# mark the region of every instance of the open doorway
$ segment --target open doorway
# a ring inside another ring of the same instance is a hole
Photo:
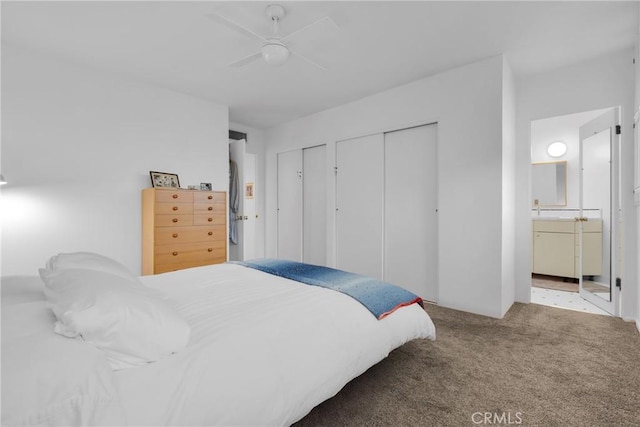
[[[256,258],[256,220],[257,216],[256,209],[256,155],[247,152],[247,133],[229,130],[229,191],[228,195],[229,207],[229,234],[228,257],[230,261],[241,261]]]
[[[618,311],[616,281],[620,269],[613,260],[618,259],[615,233],[620,210],[616,195],[619,182],[617,178],[619,138],[616,134],[619,108],[610,108],[531,121],[532,195],[532,287],[531,302],[599,314],[617,315]]]

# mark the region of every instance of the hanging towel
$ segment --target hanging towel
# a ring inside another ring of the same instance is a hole
[[[238,168],[236,162],[230,159],[229,198],[229,239],[232,244],[238,244],[237,227],[236,219],[239,206],[239,195]]]

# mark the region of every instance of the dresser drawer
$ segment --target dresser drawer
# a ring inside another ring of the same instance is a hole
[[[205,203],[205,202],[226,205],[226,193],[222,192],[215,192],[201,191],[194,193],[194,199],[193,199],[195,203]]]
[[[176,263],[162,264],[156,264],[154,267],[154,274],[156,274],[179,270],[189,268],[222,263],[226,262],[226,254],[222,251],[217,255],[212,255],[211,259],[201,260],[187,260],[180,262]]]
[[[222,256],[226,258],[226,252],[225,241],[216,241],[212,242],[178,244],[156,245],[155,249],[156,257],[155,256],[156,265],[171,264],[196,261],[208,261],[214,258],[218,258]]]
[[[164,202],[156,203],[155,210],[156,214],[164,215],[175,214],[184,214],[184,215],[193,213],[194,207],[192,203],[176,203]]]
[[[187,190],[157,190],[155,194],[155,198],[156,202],[171,202],[188,203],[192,203],[194,199],[194,192]]]
[[[155,223],[157,227],[173,227],[193,225],[194,219],[194,215],[190,214],[177,214],[173,215],[155,215]]]
[[[155,233],[155,241],[157,245],[171,244],[176,243],[203,242],[226,240],[226,227],[223,225],[215,225],[213,226],[187,227],[172,227],[156,228]]]
[[[204,214],[208,213],[217,214],[225,214],[225,205],[221,204],[206,203],[196,203],[193,205],[194,213],[198,214],[199,213]]]
[[[193,225],[222,225],[226,224],[226,220],[225,215],[216,214],[212,213],[204,213],[200,214],[196,213],[193,216]]]

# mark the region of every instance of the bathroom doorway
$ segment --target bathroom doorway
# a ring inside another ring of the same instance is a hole
[[[619,137],[616,133],[616,125],[619,121],[619,108],[608,108],[539,120],[531,121],[532,197],[532,288],[531,301],[535,303],[601,314],[618,315],[618,290],[615,286],[621,270],[616,260],[621,259],[616,237],[620,212],[618,193]]]

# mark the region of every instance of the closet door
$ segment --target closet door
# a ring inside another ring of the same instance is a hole
[[[240,261],[255,258],[256,240],[256,222],[255,201],[252,197],[248,197],[246,193],[246,188],[247,184],[255,185],[255,175],[256,162],[255,155],[246,152],[246,140],[230,140],[230,159],[236,163],[238,171],[238,210],[234,213],[230,211],[229,221],[235,221],[237,236],[235,243],[230,240],[229,249],[229,260],[236,261]]]
[[[340,141],[336,145],[336,164],[337,168],[336,185],[336,254],[337,268],[377,278],[382,280],[383,250],[382,240],[383,234],[383,218],[384,138],[383,134],[362,137]]]
[[[399,285],[429,301],[437,301],[437,251],[438,247],[437,232],[437,159],[436,155],[437,125],[433,124],[386,133],[384,154],[385,160],[384,199],[384,280]]]
[[[303,246],[303,262],[319,265],[326,265],[326,178],[326,145],[303,149]]]
[[[302,261],[302,196],[303,192],[302,181],[302,150],[295,150],[278,154],[277,165],[277,250],[278,258],[296,261]]]

